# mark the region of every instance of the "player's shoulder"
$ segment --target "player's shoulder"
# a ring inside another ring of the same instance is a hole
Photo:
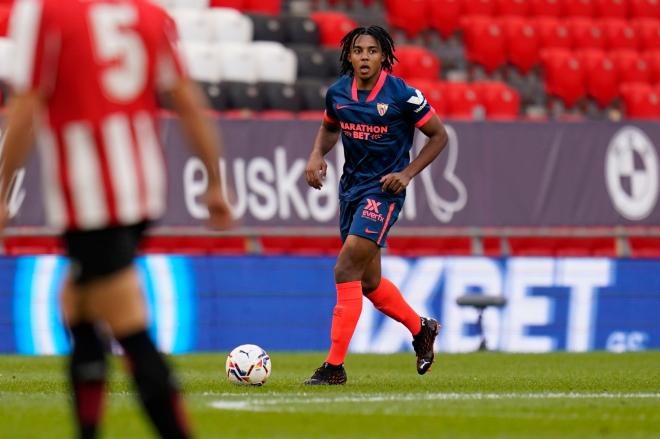
[[[416,95],[417,92],[415,88],[406,83],[403,79],[398,77],[391,74],[388,74],[387,80],[385,84],[387,88],[389,93],[393,96],[395,100],[402,100],[406,101],[412,96]]]

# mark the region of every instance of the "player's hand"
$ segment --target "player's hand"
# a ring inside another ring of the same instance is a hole
[[[215,186],[207,189],[206,198],[206,202],[209,213],[209,227],[215,230],[228,230],[233,224],[233,220],[230,207],[224,198],[221,189]]]
[[[380,179],[381,187],[382,191],[397,195],[403,192],[411,181],[411,178],[401,172],[393,173],[384,176]]]
[[[305,178],[308,185],[316,189],[321,189],[323,185],[323,181],[325,178],[327,170],[327,164],[323,157],[320,154],[312,153],[308,161],[305,173]]]

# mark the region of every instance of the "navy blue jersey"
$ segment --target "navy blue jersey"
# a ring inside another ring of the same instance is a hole
[[[342,77],[329,88],[326,97],[325,122],[331,124],[338,124],[341,129],[345,158],[345,162],[339,188],[339,198],[343,201],[352,201],[370,194],[381,192],[380,179],[390,173],[402,171],[410,163],[410,155],[415,127],[420,127],[430,119],[434,111],[420,91],[407,85],[404,81],[383,71],[374,89],[369,91],[357,90],[356,81],[353,77],[346,75]],[[404,198],[405,192],[393,198]]]

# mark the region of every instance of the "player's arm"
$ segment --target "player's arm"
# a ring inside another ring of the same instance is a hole
[[[424,146],[417,157],[401,172],[389,174],[381,178],[380,182],[383,191],[398,194],[404,191],[412,179],[424,169],[440,154],[447,144],[448,138],[446,130],[437,116],[434,113],[419,129],[430,139]]]
[[[206,167],[208,176],[208,186],[206,196],[206,201],[210,217],[210,225],[214,228],[222,230],[230,227],[232,222],[230,209],[224,198],[222,191],[219,167],[219,156],[218,149],[223,150],[220,137],[204,112],[205,100],[197,86],[185,78],[181,78],[168,92],[171,101],[175,111],[178,115],[193,151]]]
[[[36,90],[11,97],[7,117],[6,133],[0,161],[0,202],[0,228],[5,225],[8,213],[6,204],[11,182],[15,173],[25,162],[31,151],[33,143],[33,125],[35,116],[41,109],[42,103],[40,95]]]
[[[333,121],[325,119],[322,124],[315,139],[313,148],[310,154],[305,173],[305,177],[308,185],[316,189],[321,189],[323,184],[322,181],[325,177],[327,169],[327,164],[324,158],[327,153],[331,151],[337,142],[340,134],[339,125]]]

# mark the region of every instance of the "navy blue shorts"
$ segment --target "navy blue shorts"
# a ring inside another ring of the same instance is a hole
[[[391,227],[397,220],[401,209],[403,205],[403,199],[392,199],[392,197],[387,195],[370,194],[361,199],[350,201],[340,201],[340,230],[342,241],[345,241],[348,235],[356,235],[373,241],[380,247],[385,247],[387,236]]]

